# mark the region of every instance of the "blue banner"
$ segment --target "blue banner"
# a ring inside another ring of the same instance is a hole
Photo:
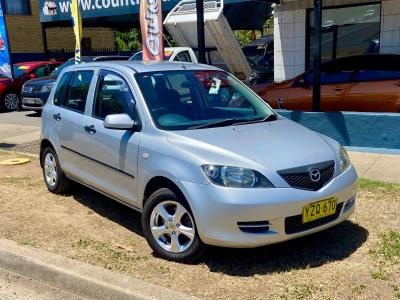
[[[8,39],[7,34],[5,18],[3,13],[3,9],[0,1],[0,75],[2,75],[8,78],[12,79],[11,59],[9,49]]]

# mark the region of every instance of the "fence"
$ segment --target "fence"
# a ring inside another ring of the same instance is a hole
[[[65,61],[75,56],[74,50],[59,49],[57,50],[49,50],[46,58],[46,53],[13,53],[12,58],[14,63],[33,61],[39,61],[51,59],[54,59],[58,61]],[[117,51],[113,49],[94,49],[89,51],[82,51],[82,56],[116,56],[121,55],[126,56],[130,56],[135,52],[131,51]]]

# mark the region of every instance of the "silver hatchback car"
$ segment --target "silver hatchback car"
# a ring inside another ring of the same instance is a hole
[[[144,235],[155,254],[171,260],[188,262],[198,257],[207,245],[234,247],[255,247],[283,241],[317,232],[341,223],[351,215],[354,210],[357,188],[357,174],[345,150],[336,141],[311,131],[277,114],[251,90],[228,73],[217,68],[203,65],[182,63],[99,62],[67,67],[60,75],[42,114],[41,164],[45,182],[50,192],[63,194],[73,181],[85,185],[142,213],[142,226]]]

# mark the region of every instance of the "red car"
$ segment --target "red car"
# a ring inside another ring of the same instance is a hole
[[[39,61],[37,62],[30,62],[14,64],[13,68],[14,76],[14,81],[1,75],[0,76],[0,111],[10,111],[17,110],[20,105],[20,95],[23,84],[27,81],[31,79],[47,76],[56,68],[63,62],[47,61]]]

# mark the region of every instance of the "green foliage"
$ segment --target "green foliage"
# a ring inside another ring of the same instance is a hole
[[[116,31],[115,34],[115,38],[116,50],[121,51],[137,50],[141,50],[142,45],[141,42],[141,34],[140,29],[134,28],[129,30],[123,31]]]

